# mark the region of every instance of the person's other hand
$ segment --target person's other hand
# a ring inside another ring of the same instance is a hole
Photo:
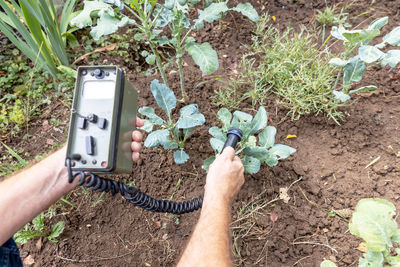
[[[139,160],[139,153],[142,147],[141,144],[143,137],[142,133],[140,131],[136,130],[132,132],[132,141],[131,145],[132,153],[132,160],[135,162]],[[144,122],[139,118],[136,118],[136,127],[140,127],[144,126]]]
[[[222,200],[223,202],[228,204],[231,203],[236,196],[244,182],[244,167],[239,157],[235,156],[235,152],[233,148],[229,147],[226,147],[222,154],[217,155],[215,161],[210,165],[209,170],[206,181],[205,190],[205,199],[211,199],[211,201]]]

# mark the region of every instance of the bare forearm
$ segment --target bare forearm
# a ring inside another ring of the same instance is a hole
[[[230,239],[229,229],[230,215],[229,216],[230,207],[229,202],[222,200],[205,198],[199,221],[187,246],[177,266],[231,266]]]
[[[23,171],[12,177],[6,179],[0,183],[0,245],[6,241],[17,231],[41,212],[47,208],[76,186],[75,184],[68,184],[67,171],[64,166],[65,154],[65,149],[61,149],[55,153],[28,169]]]

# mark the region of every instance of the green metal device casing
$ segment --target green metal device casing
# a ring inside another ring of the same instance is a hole
[[[131,84],[126,80],[124,72],[120,68],[113,66],[83,66],[78,68],[73,101],[68,139],[67,156],[72,159],[72,170],[77,171],[90,171],[94,173],[132,173],[132,152],[131,148],[132,134],[136,127],[137,93]],[[97,115],[97,120],[90,121],[89,116],[91,114]]]

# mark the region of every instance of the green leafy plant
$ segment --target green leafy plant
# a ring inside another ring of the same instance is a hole
[[[189,7],[194,5],[199,1],[175,0],[166,0],[164,5],[157,3],[157,0],[129,0],[125,1],[115,0],[109,0],[105,1],[97,0],[91,1],[85,0],[83,11],[70,21],[72,24],[80,28],[94,25],[91,16],[98,17],[97,25],[92,27],[91,33],[94,38],[97,39],[104,35],[115,32],[118,28],[127,24],[132,24],[138,32],[135,36],[135,39],[143,42],[150,47],[150,51],[144,51],[140,54],[146,59],[147,64],[156,64],[164,83],[169,87],[165,72],[167,64],[163,64],[160,53],[158,49],[163,46],[169,46],[175,50],[175,61],[179,71],[182,97],[183,102],[189,101],[185,90],[182,59],[186,51],[194,60],[204,74],[211,74],[219,68],[217,52],[207,42],[200,44],[196,43],[194,38],[190,36],[190,32],[203,28],[205,22],[210,23],[220,19],[222,14],[230,10],[239,12],[246,16],[253,21],[258,21],[258,15],[254,8],[249,3],[243,4],[239,4],[234,8],[227,8],[227,2],[211,3],[203,10],[198,10],[200,16],[192,22],[187,15],[189,11]],[[133,19],[127,17],[120,12],[121,8],[126,8],[133,15]],[[165,35],[161,35],[167,26],[171,33],[171,39]],[[116,5],[118,8],[114,9],[112,4]]]
[[[337,102],[332,94],[332,89],[335,79],[335,69],[328,64],[330,57],[316,47],[314,35],[305,29],[297,34],[291,28],[287,28],[282,34],[279,29],[269,23],[270,17],[265,13],[256,24],[255,34],[252,38],[252,43],[246,47],[246,51],[239,64],[240,73],[238,77],[230,81],[233,91],[242,92],[235,95],[237,104],[245,99],[250,98],[254,107],[257,104],[263,105],[265,100],[269,95],[274,94],[278,103],[288,109],[288,114],[293,119],[299,119],[302,115],[324,113],[329,117],[337,121],[341,114],[338,108],[343,105]],[[224,103],[226,95],[222,93],[214,97],[214,103]],[[223,88],[218,91],[226,90]]]
[[[67,0],[63,6],[62,12],[59,21],[53,0],[19,0],[18,4],[15,0],[10,0],[10,3],[4,1],[0,1],[0,5],[4,12],[0,12],[0,29],[18,49],[28,57],[33,62],[46,69],[54,78],[58,72],[57,67],[61,65],[69,66],[69,61],[66,49],[66,42],[67,38],[74,38],[71,31],[67,31],[69,21],[77,0]]]
[[[293,148],[285,145],[275,143],[276,128],[272,126],[267,126],[268,116],[264,107],[260,107],[254,117],[247,113],[240,111],[235,111],[232,115],[227,108],[220,109],[217,114],[218,118],[223,124],[222,129],[216,126],[209,128],[209,133],[213,136],[210,140],[210,143],[216,155],[220,153],[227,138],[226,134],[230,127],[239,128],[242,132],[242,139],[238,144],[237,154],[241,156],[246,173],[254,174],[260,170],[261,163],[265,163],[269,166],[272,167],[277,165],[279,160],[287,158],[297,150]],[[215,160],[215,156],[211,156],[204,161],[203,169],[208,171],[209,165]],[[258,146],[256,135],[258,132]]]
[[[382,42],[374,46],[369,44],[380,35],[380,30],[388,23],[388,17],[384,17],[374,20],[366,29],[356,30],[347,30],[342,26],[336,27],[332,27],[331,35],[337,39],[342,41],[345,50],[340,54],[340,58],[334,58],[330,60],[330,64],[339,67],[341,71],[338,76],[334,88],[336,89],[339,79],[343,76],[342,88],[338,90],[334,90],[333,93],[338,101],[345,102],[349,100],[351,94],[376,90],[378,88],[373,85],[364,86],[356,89],[350,90],[352,86],[353,82],[360,82],[366,70],[380,63],[383,68],[388,65],[393,69],[400,61],[400,50],[390,50],[385,53],[381,49],[386,47],[388,44],[394,46],[400,46],[400,27],[397,27],[383,37]]]
[[[44,223],[45,215],[42,211],[37,217],[33,219],[32,224],[28,223],[24,228],[20,230],[14,235],[14,239],[17,244],[24,244],[31,239],[37,237],[43,237],[53,242],[58,242],[57,239],[64,230],[64,221],[60,221],[55,224],[51,227],[51,230],[46,228]]]
[[[350,233],[363,239],[364,241],[362,244],[367,250],[359,260],[359,267],[367,267],[400,266],[400,249],[398,248],[393,249],[393,243],[397,243],[397,247],[400,242],[400,230],[397,223],[394,218],[396,214],[394,205],[387,200],[376,198],[368,198],[364,199],[361,199],[356,206],[349,224]],[[321,263],[321,267],[336,267],[336,265],[330,261],[326,260]],[[394,251],[397,256],[392,256]]]
[[[197,126],[203,125],[205,122],[205,117],[199,112],[197,104],[186,105],[180,109],[180,118],[175,123],[172,119],[172,111],[176,106],[176,98],[172,90],[170,90],[165,84],[160,84],[158,80],[153,80],[151,84],[151,91],[157,103],[162,110],[164,110],[167,116],[167,121],[155,114],[154,108],[148,107],[141,107],[138,112],[147,117],[148,119],[144,120],[145,124],[142,129],[150,133],[147,137],[144,144],[146,147],[151,148],[161,145],[165,149],[179,149],[174,152],[174,160],[176,164],[183,164],[188,160],[189,156],[184,150],[184,146],[187,139]],[[158,125],[161,129],[153,131],[153,126]]]
[[[348,23],[346,23],[349,14],[344,12],[344,9],[346,9],[346,7],[342,9],[338,14],[336,11],[336,6],[331,7],[327,6],[323,11],[317,10],[318,13],[316,21],[319,23],[323,26],[324,26],[345,25],[343,26],[348,27],[352,26]]]

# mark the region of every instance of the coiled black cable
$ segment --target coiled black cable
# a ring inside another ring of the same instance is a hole
[[[69,177],[68,178],[69,183],[73,183],[74,179],[80,176],[78,183],[79,186],[84,186],[100,192],[111,192],[112,195],[119,193],[127,200],[131,203],[146,210],[154,212],[164,212],[178,215],[195,211],[202,207],[203,197],[201,196],[192,200],[183,202],[177,202],[166,200],[158,200],[140,191],[132,186],[128,186],[121,182],[117,182],[113,180],[97,176],[96,174],[82,171],[72,172],[71,160],[68,156],[66,159],[66,165]]]

